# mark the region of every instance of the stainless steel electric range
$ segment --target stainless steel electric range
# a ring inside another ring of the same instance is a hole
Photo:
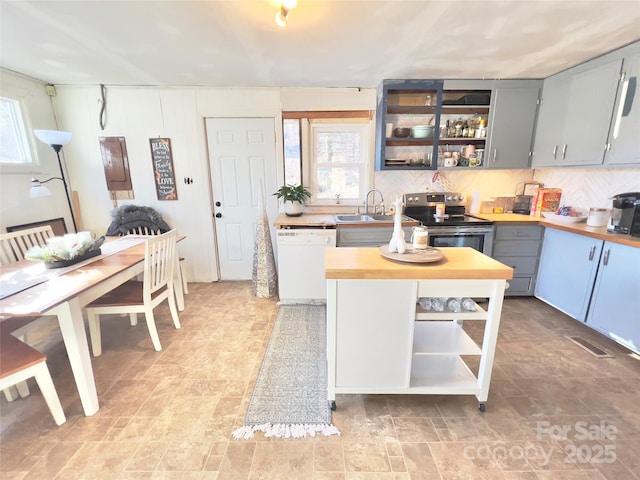
[[[494,233],[493,222],[465,214],[465,198],[460,192],[423,192],[406,194],[403,197],[405,207],[404,214],[419,221],[428,228],[429,236],[429,244],[434,247],[471,247],[487,255],[491,255]],[[438,205],[440,205],[440,213],[444,207],[444,214],[439,216]]]

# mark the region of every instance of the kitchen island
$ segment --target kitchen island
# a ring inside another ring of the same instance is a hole
[[[407,263],[384,258],[377,247],[328,249],[325,254],[325,274],[327,281],[327,322],[328,398],[334,408],[336,394],[360,393],[379,394],[458,394],[475,395],[483,412],[487,400],[506,281],[513,277],[513,269],[471,248],[440,248],[446,258],[432,263]],[[480,301],[476,311],[454,312],[446,308],[441,312],[423,310],[417,303],[420,297],[440,298],[469,297]],[[465,323],[483,322],[481,339],[476,343],[465,329]]]

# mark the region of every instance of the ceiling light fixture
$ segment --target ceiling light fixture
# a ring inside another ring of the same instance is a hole
[[[288,17],[291,9],[295,7],[297,3],[297,0],[285,0],[281,2],[280,9],[276,14],[275,19],[276,24],[282,27],[287,26],[288,21]]]

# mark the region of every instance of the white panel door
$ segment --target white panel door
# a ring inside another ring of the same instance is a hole
[[[221,280],[247,280],[252,279],[255,226],[260,215],[259,204],[260,186],[262,181],[270,227],[274,223],[277,212],[277,199],[271,194],[277,189],[276,174],[275,128],[274,118],[208,118],[206,124],[212,187],[213,211],[215,218],[218,259]],[[272,244],[275,249],[275,238],[272,226]]]

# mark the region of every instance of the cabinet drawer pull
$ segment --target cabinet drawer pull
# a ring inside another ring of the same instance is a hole
[[[605,252],[603,259],[603,264],[604,266],[608,265],[608,262],[610,253],[610,249],[607,249]]]
[[[592,261],[594,257],[596,247],[597,246],[593,245],[590,250],[589,257],[589,261]]]
[[[562,160],[564,160],[566,155],[567,145],[568,144],[564,144],[563,146],[562,153]]]

